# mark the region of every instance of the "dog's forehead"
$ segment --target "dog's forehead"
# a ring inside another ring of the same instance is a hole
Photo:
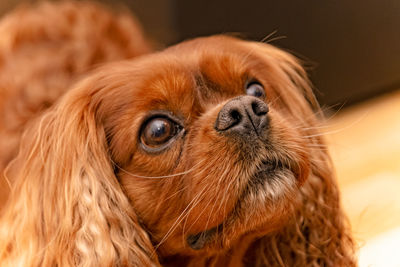
[[[138,63],[140,71],[132,71],[133,75],[133,97],[135,104],[139,110],[166,110],[178,113],[178,112],[187,114],[201,111],[206,103],[223,101],[222,100],[245,92],[244,85],[249,76],[246,65],[243,61],[243,54],[230,51],[221,51],[217,49],[183,49],[182,53],[168,50],[164,53],[149,57]]]

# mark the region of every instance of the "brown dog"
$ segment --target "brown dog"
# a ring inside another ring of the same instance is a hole
[[[354,266],[353,245],[346,219],[340,207],[338,190],[328,155],[318,127],[315,111],[319,112],[304,71],[292,56],[267,44],[248,42],[221,35],[185,42],[164,51],[129,61],[109,64],[95,71],[76,85],[57,104],[35,121],[24,134],[19,155],[9,169],[13,184],[13,191],[0,222],[0,262],[6,266],[208,266]]]

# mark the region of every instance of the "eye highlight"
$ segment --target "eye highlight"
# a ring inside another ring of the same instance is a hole
[[[262,99],[266,98],[265,97],[265,91],[262,85],[258,82],[250,82],[246,87],[246,94],[250,96],[252,96]]]
[[[156,149],[161,147],[161,148],[165,145],[175,136],[181,131],[181,126],[175,122],[168,118],[164,117],[153,117],[145,123],[142,129],[140,139],[141,143],[143,144],[145,149],[151,150]]]

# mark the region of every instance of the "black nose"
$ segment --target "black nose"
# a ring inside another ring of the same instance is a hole
[[[262,130],[267,127],[268,123],[268,119],[267,114],[269,109],[266,103],[259,99],[255,97],[251,96],[240,96],[231,100],[223,106],[218,115],[215,124],[215,129],[219,132],[233,132],[238,133],[244,135],[254,132],[259,135]]]

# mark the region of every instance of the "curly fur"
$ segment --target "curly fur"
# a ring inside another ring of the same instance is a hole
[[[3,266],[292,266],[356,266],[354,247],[347,220],[340,206],[339,193],[328,153],[319,130],[321,112],[314,98],[305,71],[294,57],[270,45],[244,41],[223,35],[188,41],[160,52],[127,61],[112,63],[97,69],[73,86],[55,105],[32,121],[23,134],[19,154],[9,167],[8,175],[13,182],[11,195],[0,220],[0,261]],[[243,94],[243,88],[249,79],[257,79],[265,88],[270,128],[260,140],[235,138],[217,133],[214,126],[220,110],[234,98]],[[184,128],[165,149],[154,152],[144,150],[141,141],[143,125],[156,114],[174,117]],[[255,174],[262,171],[262,162],[282,161],[285,167],[268,170],[269,178],[260,184]],[[204,241],[198,246],[190,245],[194,235]],[[70,79],[63,88],[69,88]],[[34,77],[37,82],[44,76]],[[45,78],[42,87],[46,88]]]

